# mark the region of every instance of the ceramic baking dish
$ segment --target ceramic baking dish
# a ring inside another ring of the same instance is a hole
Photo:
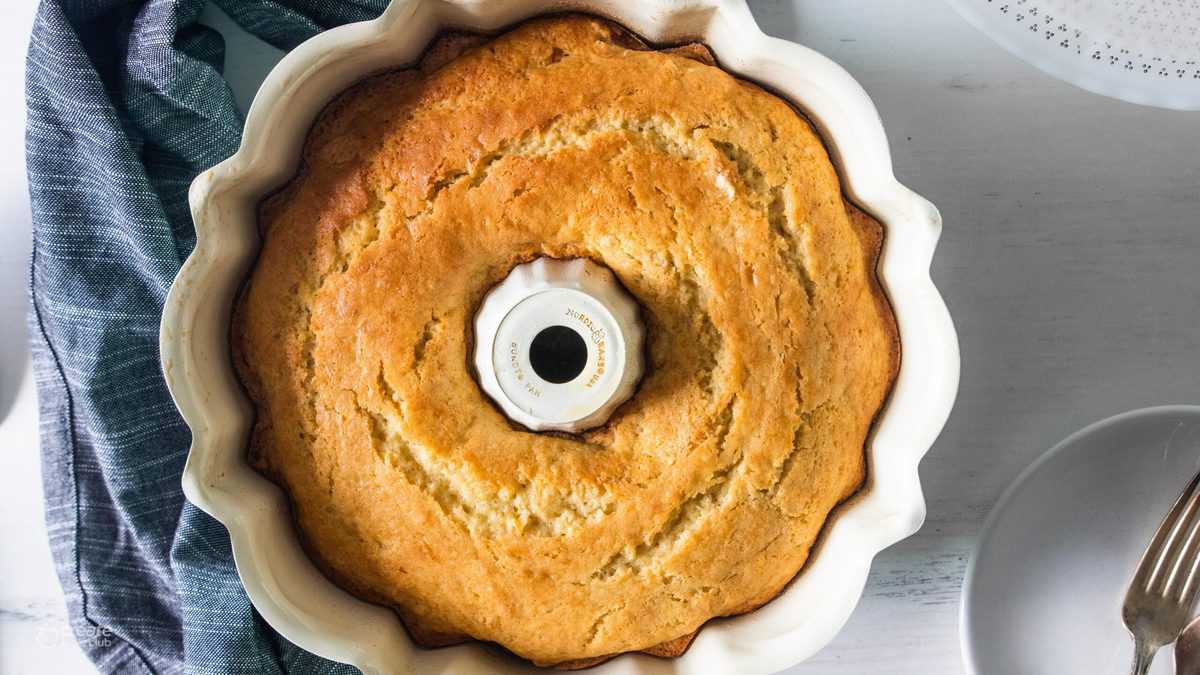
[[[367,673],[520,673],[537,669],[476,643],[436,650],[415,648],[392,611],[355,599],[322,576],[301,550],[283,493],[243,462],[253,411],[235,379],[228,341],[231,302],[257,251],[256,204],[293,174],[305,135],[317,114],[337,94],[370,73],[413,63],[439,30],[450,27],[493,31],[534,15],[570,8],[613,18],[655,44],[699,40],[711,47],[724,68],[785,95],[813,120],[827,141],[850,198],[885,224],[886,236],[879,272],[899,324],[903,360],[896,385],[869,446],[869,478],[865,491],[835,513],[809,563],[782,595],[751,614],[707,623],[685,655],[672,660],[628,654],[593,669],[603,673],[769,673],[797,664],[827,644],[848,618],[862,592],[872,558],[884,548],[917,531],[926,512],[916,467],[944,425],[956,393],[960,363],[952,321],[928,273],[941,225],[937,209],[894,179],[885,131],[867,94],[842,68],[810,49],[763,34],[742,0],[571,1],[513,0],[395,0],[379,19],[330,30],[302,44],[283,59],[263,83],[249,113],[239,152],[196,178],[189,193],[198,242],[168,294],[161,327],[162,364],[169,388],[194,437],[182,484],[188,499],[228,527],[238,570],[252,602],[264,618],[287,639],[319,655],[355,665]]]

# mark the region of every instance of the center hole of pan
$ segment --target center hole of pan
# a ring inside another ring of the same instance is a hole
[[[586,344],[582,336],[574,330],[565,326],[555,325],[541,330],[531,342],[529,352],[530,363],[535,373],[544,380],[551,383],[560,384],[572,381],[582,372],[587,362],[588,352]]]

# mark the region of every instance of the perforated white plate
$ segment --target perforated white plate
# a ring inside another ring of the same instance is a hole
[[[1185,110],[1200,110],[1200,0],[948,0],[966,19],[1011,52],[1052,75],[1099,94],[1141,104]]]

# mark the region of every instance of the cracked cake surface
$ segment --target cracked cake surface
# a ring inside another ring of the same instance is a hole
[[[867,435],[896,375],[899,355],[893,318],[875,276],[882,228],[846,201],[827,151],[812,127],[783,100],[716,67],[703,47],[651,50],[614,23],[568,14],[527,22],[497,37],[444,36],[417,67],[378,75],[350,89],[327,108],[309,134],[297,177],[261,205],[262,250],[234,311],[234,362],[258,413],[250,442],[251,461],[286,490],[304,546],[329,577],[358,596],[394,607],[419,645],[434,646],[470,639],[494,642],[538,664],[583,665],[629,650],[676,656],[707,619],[749,611],[773,598],[800,571],[832,510],[865,483]],[[609,267],[640,304],[648,335],[647,372],[635,396],[604,426],[577,436],[532,433],[509,422],[476,385],[470,365],[472,320],[482,296],[517,264],[538,256],[591,258]]]

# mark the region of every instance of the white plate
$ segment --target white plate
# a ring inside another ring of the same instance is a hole
[[[1185,110],[1200,110],[1200,0],[965,0],[948,0],[967,20],[1006,49],[1049,74],[1096,93],[1140,104]]]
[[[1062,441],[1027,469],[1002,496],[985,523],[964,581],[961,628],[963,653],[967,671],[981,675],[1032,675],[1074,673],[1125,675],[1132,660],[1132,643],[1120,619],[1120,608],[1129,578],[1158,524],[1200,464],[1200,406],[1168,406],[1131,411],[1091,425]],[[1150,673],[1164,675],[1174,672],[1170,648],[1161,650]]]

